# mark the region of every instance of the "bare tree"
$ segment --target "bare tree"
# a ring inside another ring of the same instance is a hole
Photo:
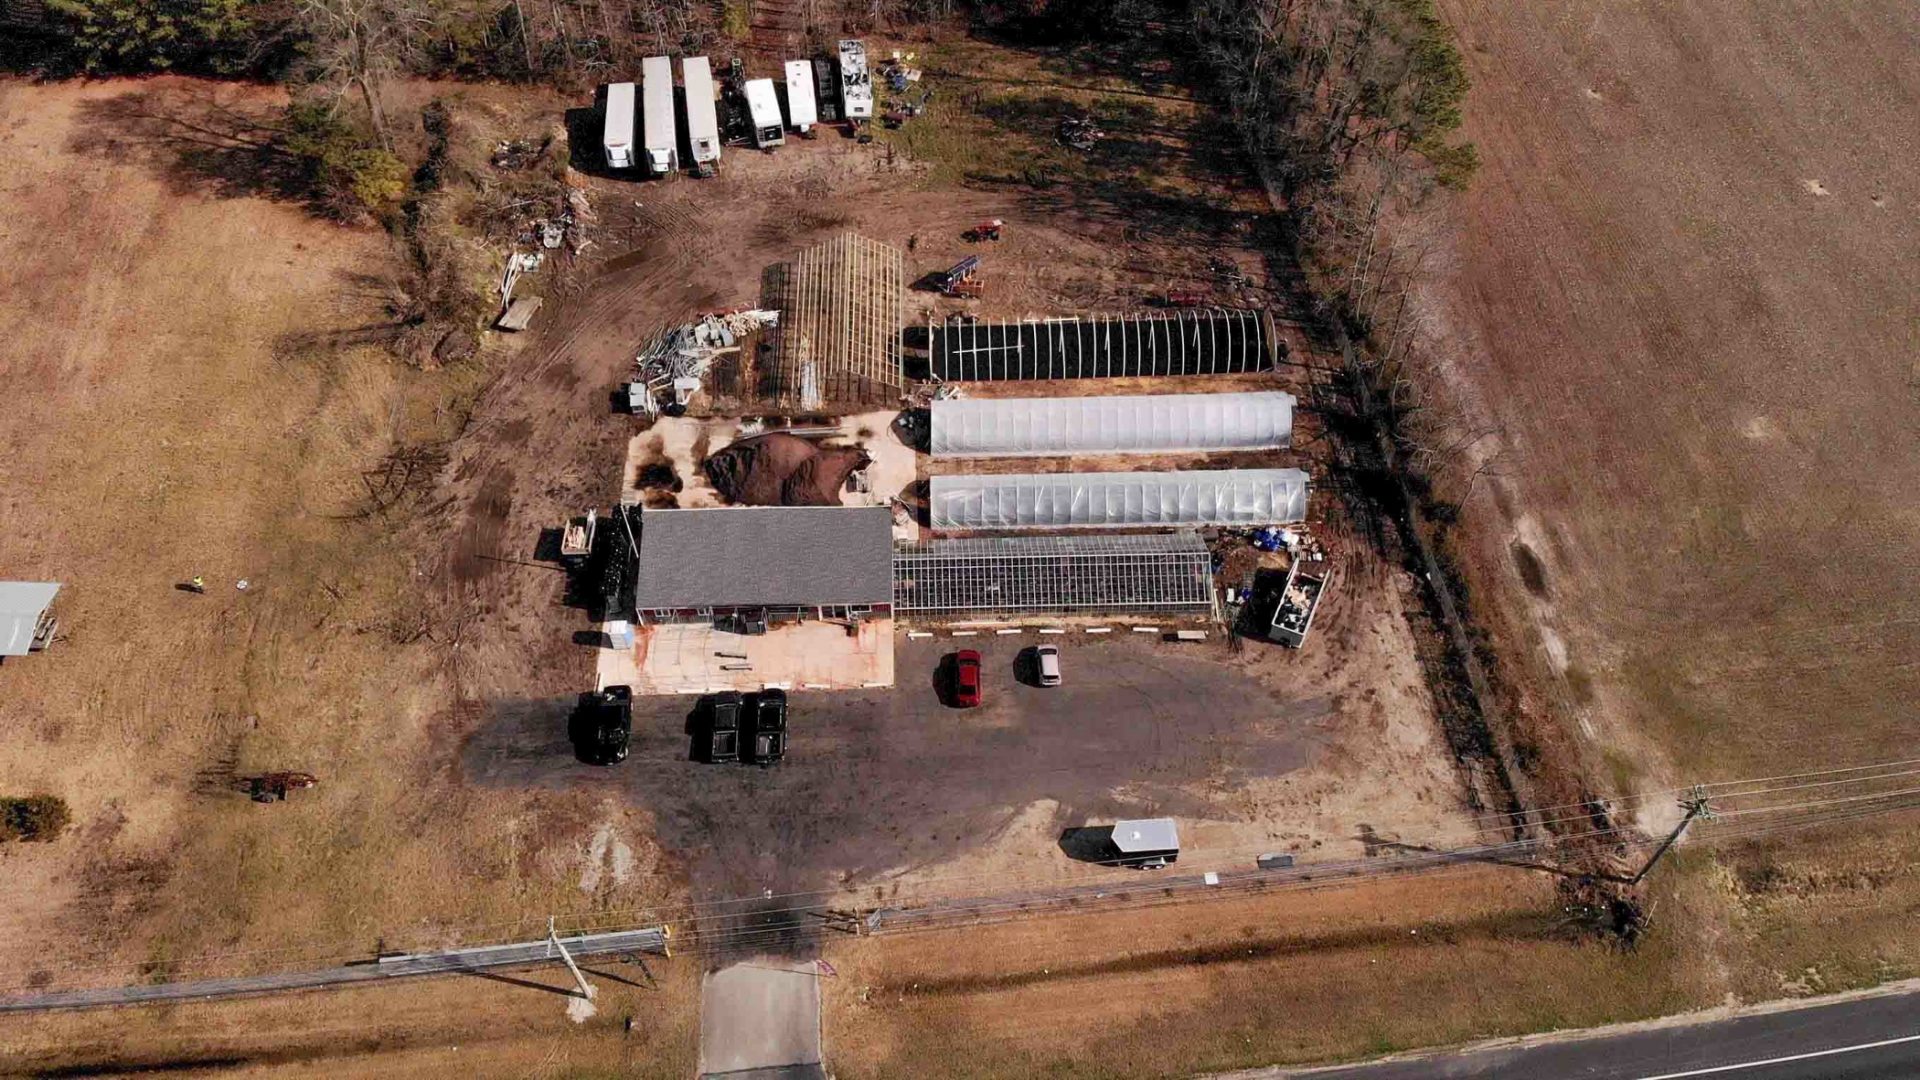
[[[432,18],[425,0],[299,0],[298,14],[313,45],[312,60],[316,82],[333,90],[335,110],[348,94],[358,93],[367,111],[369,121],[383,148],[392,149],[392,136],[383,101],[384,84],[407,66],[431,28]]]

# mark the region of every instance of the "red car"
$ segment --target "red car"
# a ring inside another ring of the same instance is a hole
[[[981,656],[977,651],[968,649],[957,652],[954,657],[953,680],[953,702],[956,707],[969,708],[978,706],[981,702]]]

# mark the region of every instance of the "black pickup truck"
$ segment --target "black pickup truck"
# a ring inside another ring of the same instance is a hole
[[[750,754],[751,762],[765,768],[775,765],[784,757],[787,737],[787,697],[784,691],[777,689],[767,689],[754,696],[751,712],[752,722]]]
[[[569,737],[581,762],[598,765],[612,765],[624,760],[629,754],[631,731],[631,689],[624,685],[614,685],[594,693],[582,694],[569,721]]]

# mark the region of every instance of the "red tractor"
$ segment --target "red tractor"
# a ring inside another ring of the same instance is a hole
[[[1002,219],[995,218],[978,223],[964,233],[962,238],[968,242],[978,242],[999,241],[1004,223]]]

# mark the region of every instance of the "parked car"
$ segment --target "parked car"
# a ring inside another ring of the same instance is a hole
[[[785,691],[775,688],[765,690],[755,696],[751,710],[752,730],[750,749],[751,762],[764,768],[773,766],[783,758],[786,746],[787,698]]]
[[[624,685],[614,685],[595,693],[582,694],[569,724],[569,736],[581,761],[598,765],[613,765],[625,759],[629,754],[631,731],[631,689]]]
[[[974,650],[959,650],[954,656],[952,695],[953,704],[957,707],[970,708],[980,706],[982,698],[982,662],[980,654]]]
[[[733,691],[726,691],[713,696],[709,704],[707,721],[706,760],[711,763],[726,763],[739,762],[741,755],[741,718],[743,703],[741,695]]]
[[[1044,645],[1037,648],[1036,653],[1038,682],[1041,687],[1059,686],[1062,682],[1059,649],[1052,645]]]

